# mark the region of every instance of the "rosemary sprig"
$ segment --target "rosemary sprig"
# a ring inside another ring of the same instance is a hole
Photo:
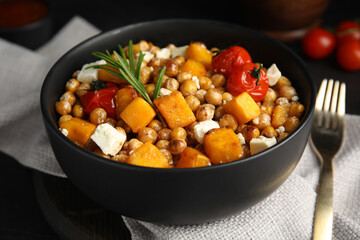
[[[147,92],[144,85],[140,79],[141,67],[145,54],[140,51],[139,57],[137,62],[135,65],[135,59],[133,53],[133,44],[130,39],[128,47],[129,53],[129,59],[127,59],[125,52],[121,45],[118,46],[120,52],[113,51],[115,58],[112,57],[109,51],[107,51],[104,53],[97,51],[93,52],[92,54],[97,57],[106,61],[108,64],[94,65],[88,67],[91,68],[97,68],[102,69],[110,73],[115,76],[125,80],[138,91],[143,98],[153,107],[157,114],[161,122],[166,126],[166,123],[157,109]],[[167,67],[163,66],[157,79],[154,91],[154,100],[158,97],[160,90],[164,73]],[[113,69],[119,70],[119,72],[114,71]]]

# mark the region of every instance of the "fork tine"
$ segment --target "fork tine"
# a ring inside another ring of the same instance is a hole
[[[327,83],[328,82],[327,79],[323,79],[323,80],[319,89],[319,91],[316,99],[315,108],[316,113],[317,111],[316,117],[317,115],[317,125],[320,126],[322,125],[323,114],[322,113],[323,103],[324,105],[325,94]]]
[[[325,119],[324,120],[324,124],[323,124],[325,128],[329,128],[330,127],[331,117],[332,117],[329,111],[330,111],[330,105],[332,97],[333,89],[333,83],[334,83],[333,79],[330,79],[327,86],[325,98],[323,110],[324,111],[324,115]]]
[[[336,129],[338,124],[338,117],[336,116],[336,112],[338,104],[339,86],[339,81],[335,81],[333,87],[331,102],[329,119],[326,123],[325,126],[326,128],[330,128],[330,118],[332,123],[331,125],[332,129]]]
[[[338,104],[337,113],[341,115],[341,116],[345,115],[345,110],[347,109],[345,109],[346,93],[346,87],[345,83],[342,83],[340,87],[340,93],[339,102]]]

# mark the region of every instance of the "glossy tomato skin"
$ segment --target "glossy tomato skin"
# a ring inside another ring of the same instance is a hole
[[[351,40],[353,41],[349,41],[345,42],[338,46],[336,54],[336,58],[338,63],[342,69],[349,71],[355,71],[360,69],[360,42],[356,40]]]
[[[336,26],[335,33],[336,38],[338,45],[339,45],[345,42],[355,40],[360,41],[360,24],[354,21],[348,20],[346,20],[341,22]]]
[[[336,44],[336,39],[334,35],[330,32],[322,28],[317,28],[310,30],[305,36],[302,41],[302,48],[306,56],[307,56],[312,59],[322,59],[327,57],[334,51]]]
[[[102,108],[106,111],[108,116],[115,119],[116,117],[115,102],[114,98],[117,91],[118,91],[118,87],[112,86],[107,88],[99,90],[91,91],[80,97],[83,107],[84,105],[84,112],[88,114],[89,114],[96,108]]]
[[[269,87],[269,80],[267,75],[264,70],[260,69],[260,76],[259,81],[256,85],[257,79],[252,76],[252,71],[253,73],[254,67],[259,70],[259,66],[254,63],[246,63],[239,66],[234,66],[230,74],[229,78],[227,82],[227,90],[235,97],[243,92],[248,92],[255,102],[259,102],[264,98]]]
[[[221,73],[225,75],[225,76],[229,76],[231,69],[235,66],[241,65],[245,63],[249,63],[253,61],[252,60],[250,55],[246,49],[240,46],[234,46],[229,48],[228,48],[223,51],[214,57],[211,64],[212,69],[219,73]]]

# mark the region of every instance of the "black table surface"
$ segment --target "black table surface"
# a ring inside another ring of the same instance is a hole
[[[216,9],[209,6],[195,7],[181,2],[173,3],[169,1],[163,3],[128,1],[104,0],[100,1],[70,0],[52,1],[54,24],[54,33],[75,15],[79,15],[101,30],[106,30],[141,21],[169,18],[201,18],[218,20],[237,23],[238,16],[228,3],[217,4]],[[46,220],[39,205],[35,192],[35,188],[33,179],[34,171],[22,166],[14,159],[0,152],[0,239],[40,239],[61,239]],[[323,78],[330,78],[347,82],[347,113],[360,115],[360,98],[358,94],[360,87],[360,71],[352,72],[345,72],[337,66],[334,56],[322,61],[307,60],[302,54],[299,42],[287,44],[302,57],[308,65],[310,71],[318,87]],[[340,1],[332,0],[323,18],[323,26],[334,27],[338,21],[357,18],[358,11],[354,5],[355,1],[345,0]]]

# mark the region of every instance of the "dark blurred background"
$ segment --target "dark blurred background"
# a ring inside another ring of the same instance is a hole
[[[320,20],[310,21],[314,24],[329,28],[334,28],[336,24],[343,20],[352,20],[359,17],[357,5],[358,1],[353,0],[336,0],[324,1],[320,0],[286,1],[276,0],[270,1],[244,0],[232,1],[220,1],[211,3],[178,1],[143,1],[93,0],[51,0],[51,5],[53,21],[53,35],[75,15],[79,15],[101,30],[105,31],[118,27],[142,21],[170,18],[198,18],[218,20],[249,26],[277,36],[286,33],[294,38],[294,33],[291,28],[291,24],[302,24],[296,21],[301,18],[314,17],[324,6],[324,12]],[[34,190],[33,177],[32,171],[21,166],[14,160],[0,152],[0,239],[41,239],[60,239],[46,221],[39,207]],[[322,78],[332,78],[342,80],[348,84],[350,105],[354,105],[347,112],[354,114],[360,114],[360,102],[357,93],[360,89],[352,86],[359,86],[360,72],[345,72],[338,67],[333,56],[325,60],[317,61],[307,59],[302,53],[300,46],[301,37],[296,40],[285,42],[305,60],[318,87]],[[278,18],[269,21],[270,13]],[[303,3],[295,8],[290,4]],[[287,40],[292,38],[285,34]],[[307,3],[311,7],[306,7]]]

